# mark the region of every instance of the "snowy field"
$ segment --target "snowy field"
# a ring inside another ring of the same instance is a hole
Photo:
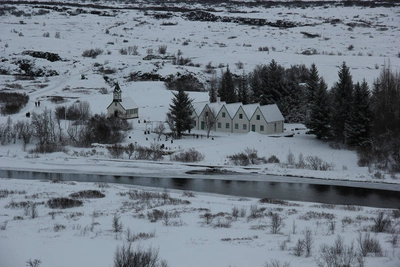
[[[400,248],[395,241],[399,230],[399,211],[356,206],[324,205],[313,203],[291,202],[282,201],[274,204],[263,203],[259,199],[235,197],[170,190],[144,188],[111,184],[38,181],[28,181],[8,179],[1,179],[0,218],[0,250],[1,266],[25,266],[25,261],[37,259],[42,261],[41,267],[64,266],[113,266],[113,258],[116,247],[128,244],[127,237],[129,228],[133,248],[141,247],[143,249],[153,248],[159,251],[159,257],[168,262],[169,266],[191,266],[195,267],[212,266],[261,266],[274,260],[300,267],[315,266],[321,259],[320,246],[325,245],[332,246],[338,237],[343,238],[343,245],[347,248],[354,244],[354,254],[360,249],[357,239],[361,236],[364,240],[368,234],[380,244],[381,252],[369,252],[364,259],[365,266],[372,267],[381,266],[398,267],[400,263]],[[65,209],[51,209],[45,203],[52,198],[66,197],[83,190],[97,190],[106,196],[102,198],[81,199],[83,206]],[[380,212],[391,218],[395,233],[375,233],[371,231]],[[297,249],[299,240],[306,240],[307,233],[311,238],[310,255],[306,257],[306,250]],[[116,213],[122,225],[121,232],[115,232],[112,221]],[[279,215],[281,222],[277,228],[273,228],[272,217]],[[35,217],[26,202],[37,203]],[[146,198],[139,197],[141,190],[148,192],[154,197]],[[355,258],[351,266],[357,266]]]
[[[232,72],[240,75],[243,70],[236,67],[241,61],[247,73],[258,64],[267,64],[273,59],[285,67],[304,63],[308,68],[313,62],[330,87],[338,80],[337,71],[343,60],[349,66],[354,82],[366,80],[371,87],[385,63],[390,63],[394,70],[400,71],[400,7],[363,7],[321,6],[302,8],[277,7],[265,9],[260,7],[235,7],[243,13],[232,12],[231,6],[218,5],[212,13],[216,15],[294,21],[310,25],[287,29],[265,26],[259,27],[234,23],[189,21],[179,12],[172,12],[172,18],[156,19],[152,11],[128,9],[107,9],[113,16],[100,16],[93,14],[70,15],[65,11],[49,10],[42,15],[22,16],[5,15],[0,17],[0,45],[1,69],[8,69],[11,75],[0,75],[0,89],[27,93],[31,100],[20,113],[10,117],[14,122],[25,119],[25,112],[40,112],[45,108],[54,109],[57,105],[49,100],[55,96],[64,97],[66,107],[78,101],[89,101],[93,113],[104,113],[112,100],[112,88],[103,78],[98,66],[111,71],[110,78],[119,81],[123,96],[131,96],[139,106],[140,119],[132,120],[133,128],[124,144],[134,143],[149,146],[156,141],[156,134],[144,135],[144,131],[164,120],[173,94],[159,81],[133,82],[127,80],[131,72],[151,73],[162,77],[177,73],[191,73],[205,81],[211,77],[204,70],[209,61],[220,76],[220,65],[229,65]],[[173,266],[260,266],[274,259],[296,266],[316,266],[320,256],[320,244],[332,245],[339,234],[347,247],[352,244],[358,252],[358,230],[365,237],[381,210],[390,218],[394,230],[390,233],[370,233],[381,244],[382,253],[368,253],[364,266],[400,266],[400,248],[394,241],[400,230],[398,211],[382,210],[366,207],[323,206],[313,203],[262,204],[258,199],[242,199],[234,197],[196,193],[192,198],[188,192],[169,191],[171,197],[189,201],[176,205],[166,204],[162,206],[135,204],[127,192],[138,189],[162,193],[162,190],[110,184],[107,188],[101,184],[13,180],[3,176],[0,180],[0,227],[0,258],[0,267],[25,266],[28,259],[41,259],[41,266],[112,266],[115,249],[126,241],[127,228],[136,234],[144,233],[155,236],[145,240],[140,238],[132,245],[159,249],[159,256]],[[68,147],[68,152],[38,155],[22,151],[22,141],[0,147],[0,169],[83,173],[136,174],[161,177],[184,176],[186,171],[204,169],[208,166],[216,166],[229,171],[264,174],[291,175],[334,180],[366,181],[390,186],[400,192],[400,176],[365,167],[358,167],[355,151],[331,149],[327,143],[316,140],[314,136],[306,135],[302,125],[285,125],[286,133],[295,133],[292,138],[264,136],[256,133],[240,134],[211,133],[213,139],[186,137],[173,143],[161,141],[169,150],[179,152],[193,147],[206,157],[194,167],[170,161],[167,155],[160,163],[129,160],[127,155],[118,160],[113,159],[102,145],[86,148]],[[44,59],[35,59],[35,67],[59,72],[58,76],[21,80],[13,76],[20,71],[13,62],[20,59],[34,59],[21,53],[27,50],[44,51],[58,54],[64,61],[51,62]],[[52,197],[67,197],[72,193],[88,189],[100,190],[106,198],[83,200],[83,206],[69,209],[50,209],[45,203]],[[243,151],[247,148],[256,149],[261,157],[277,156],[281,163],[253,165],[250,170],[233,165],[226,156]],[[293,168],[285,163],[290,152],[296,157],[317,156],[333,166],[332,171],[317,171]],[[172,65],[170,60],[143,60],[150,48],[156,54],[160,45],[167,45],[167,55],[177,54],[179,50],[194,63],[193,67]],[[304,239],[307,229],[311,229],[313,240],[311,255],[297,257],[294,249],[299,239]],[[148,215],[155,209],[167,211],[177,216],[151,223]],[[275,235],[271,233],[272,212],[279,214],[285,223]],[[103,49],[105,53],[94,59],[81,56],[86,49]],[[117,212],[123,225],[123,232],[112,232],[112,218]],[[32,218],[30,211],[23,208],[25,200],[37,203],[37,218]],[[42,9],[31,5],[15,5],[18,11],[33,14]],[[119,50],[130,46],[138,46],[138,55],[120,55]],[[196,102],[209,100],[207,92],[189,93]],[[233,207],[246,211],[245,216],[236,218],[232,215]],[[211,6],[179,4],[183,7],[203,9]],[[259,47],[269,46],[269,53],[257,51]],[[320,35],[315,38],[307,38],[302,32]],[[315,55],[302,55],[305,50],[316,51]],[[212,222],[206,222],[205,213],[212,214]],[[8,117],[0,116],[0,123],[5,123]],[[61,126],[67,129],[69,122],[62,121]],[[36,108],[34,102],[39,100],[42,106]],[[32,149],[35,145],[29,144],[27,150]],[[249,218],[252,209],[255,216]],[[82,80],[82,74],[88,79]],[[194,134],[206,134],[200,131]]]

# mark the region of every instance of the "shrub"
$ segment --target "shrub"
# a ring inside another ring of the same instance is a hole
[[[357,242],[359,246],[359,249],[362,255],[362,256],[366,257],[369,253],[374,253],[375,256],[383,256],[382,249],[378,239],[375,238],[370,236],[370,233],[366,233],[363,235],[360,231],[358,238],[357,237]]]
[[[31,259],[25,262],[28,264],[25,266],[34,267],[39,267],[41,263],[41,260],[37,259]]]
[[[305,230],[304,237],[304,243],[306,254],[305,256],[308,257],[310,257],[312,253],[312,249],[314,241],[312,234],[312,232],[310,228],[308,228]]]
[[[271,259],[270,262],[266,262],[264,265],[264,267],[289,267],[291,266],[289,262],[285,262],[281,263],[280,261],[275,259]]]
[[[155,231],[147,233],[143,232],[137,233],[139,234],[135,234],[129,229],[131,228],[127,228],[127,229],[125,232],[126,241],[129,242],[134,242],[138,240],[146,240],[152,238],[156,236],[156,232]]]
[[[53,228],[54,232],[57,232],[66,228],[66,226],[61,224],[54,224]]]
[[[279,159],[274,155],[270,156],[267,160],[267,163],[280,163]]]
[[[171,161],[188,162],[198,162],[204,160],[205,156],[193,148],[188,149],[190,150],[179,152],[181,153],[170,155]]]
[[[239,152],[239,153],[228,156],[228,158],[232,160],[235,165],[242,166],[246,166],[250,164],[260,164],[261,162],[265,163],[268,161],[263,157],[258,157],[258,152],[256,149],[246,148],[243,152]]]
[[[91,49],[85,50],[82,54],[83,57],[88,57],[95,58],[99,55],[103,54],[104,51],[102,49],[98,48],[94,49]]]
[[[166,77],[164,81],[165,86],[170,90],[174,90],[178,91],[178,90],[182,89],[185,91],[195,91],[202,92],[205,90],[203,84],[196,76],[191,73],[186,73],[188,74],[172,74]]]
[[[28,102],[29,100],[29,96],[24,93],[24,94],[12,92],[11,93],[5,92],[0,92],[0,103],[2,103],[1,108],[1,113],[2,115],[15,114],[19,112]]]
[[[304,240],[300,239],[298,239],[298,240],[294,248],[293,247],[294,255],[298,257],[299,257],[303,255],[305,246]]]
[[[167,45],[161,45],[159,46],[158,47],[158,53],[163,55],[166,54],[167,49]]]
[[[37,204],[35,203],[29,202],[29,204],[24,207],[24,214],[25,216],[29,216],[32,219],[37,218],[38,216]]]
[[[151,247],[145,250],[138,246],[135,250],[132,247],[132,242],[127,245],[117,246],[116,250],[114,254],[114,267],[124,267],[128,266],[137,267],[167,267],[168,265],[166,261],[159,258],[159,253],[158,249],[154,249]]]
[[[324,161],[320,158],[317,156],[307,156],[305,160],[308,162],[308,167],[312,170],[319,170],[323,171],[332,170],[333,168],[333,164],[330,164]]]
[[[293,151],[292,153],[290,149],[286,158],[286,161],[287,165],[291,166],[295,166],[295,157],[293,153]]]
[[[215,228],[230,228],[231,226],[231,220],[227,218],[223,218],[223,219],[219,217],[218,216],[217,221],[214,225]]]
[[[112,158],[118,158],[124,154],[125,149],[122,145],[118,144],[114,144],[110,146],[107,146],[107,149],[109,153]]]
[[[372,231],[377,232],[390,232],[390,231],[392,228],[391,221],[389,217],[384,215],[384,212],[380,212],[377,217],[372,220],[374,220],[374,224],[372,227]]]
[[[105,196],[106,195],[97,190],[83,190],[75,193],[71,193],[69,196],[72,198],[104,198]]]
[[[49,208],[56,209],[56,208],[63,209],[77,207],[83,206],[83,202],[79,200],[72,199],[70,198],[61,197],[59,198],[52,198],[47,201],[47,205]]]
[[[56,32],[55,34],[55,38],[60,39],[61,37],[61,36],[60,32]]]
[[[45,32],[44,34],[43,32],[43,37],[50,37],[50,33],[49,32]]]
[[[351,44],[348,48],[349,51],[352,51],[354,49],[354,45]]]
[[[121,221],[120,220],[120,216],[116,213],[115,213],[112,219],[112,226],[113,232],[117,233],[122,232],[123,228],[123,225]]]
[[[279,232],[284,225],[284,222],[282,217],[277,213],[273,213],[271,217],[271,232],[272,234],[276,234],[279,233]]]
[[[0,230],[4,231],[4,229],[5,231],[7,227],[7,223],[9,222],[5,221],[1,224],[0,225]]]
[[[363,266],[363,260],[362,255],[358,254],[354,248],[353,242],[348,246],[345,245],[342,237],[338,236],[335,241],[333,245],[324,244],[320,246],[320,253],[317,259],[317,267],[332,267],[343,266],[350,267]]]
[[[120,54],[123,55],[127,55],[128,53],[127,49],[125,48],[121,48],[119,51]]]

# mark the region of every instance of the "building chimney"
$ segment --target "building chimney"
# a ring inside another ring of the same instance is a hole
[[[217,103],[220,104],[220,97],[217,97]]]

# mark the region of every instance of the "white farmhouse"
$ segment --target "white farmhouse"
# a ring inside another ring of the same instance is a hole
[[[261,134],[272,134],[283,133],[284,129],[284,118],[276,104],[260,106],[259,104],[251,104],[233,103],[227,104],[218,100],[215,103],[203,102],[192,103],[193,109],[192,117],[195,130],[205,130],[205,117],[215,114],[216,120],[216,124],[213,130],[217,132],[246,133],[251,132],[257,132]]]
[[[125,119],[138,118],[139,116],[139,109],[138,105],[134,102],[132,98],[128,97],[126,97],[122,98],[122,92],[118,83],[116,83],[115,86],[113,93],[113,100],[111,104],[107,107],[107,113],[109,116],[113,116],[118,117]]]

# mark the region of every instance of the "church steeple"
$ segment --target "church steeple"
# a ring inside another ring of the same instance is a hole
[[[113,93],[113,102],[120,102],[122,101],[121,96],[122,92],[119,86],[119,85],[118,81],[115,85],[115,87]]]

